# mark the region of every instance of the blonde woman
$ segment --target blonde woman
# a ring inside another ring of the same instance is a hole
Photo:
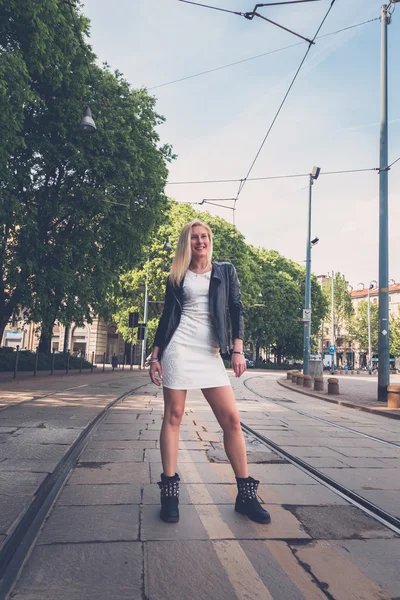
[[[208,225],[195,219],[183,227],[181,232],[167,284],[164,308],[155,337],[155,343],[150,361],[150,378],[159,387],[163,382],[164,416],[160,439],[160,446],[163,471],[159,485],[161,492],[161,519],[167,522],[177,522],[179,518],[179,476],[176,472],[178,453],[180,426],[185,406],[187,390],[200,389],[211,407],[223,431],[224,447],[235,474],[238,487],[235,510],[260,523],[270,523],[270,515],[259,503],[256,492],[259,482],[248,475],[246,448],[234,395],[221,356],[230,354],[228,312],[231,320],[233,342],[232,365],[236,377],[240,377],[246,368],[243,350],[243,310],[239,283],[234,266],[229,262],[218,263],[212,262],[212,233]]]

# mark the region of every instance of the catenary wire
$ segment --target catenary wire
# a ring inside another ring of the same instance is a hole
[[[292,44],[250,57],[224,65],[193,74],[154,86],[147,88],[148,90],[152,90],[156,89],[177,83],[190,79],[195,78],[214,72],[221,70],[270,55],[298,46],[305,44],[307,42],[303,41]],[[316,39],[320,39],[335,35],[379,20],[381,18],[377,17],[341,29],[318,36]]]
[[[243,182],[243,179],[220,179],[218,180],[199,180],[189,181],[167,182],[166,185],[180,185],[203,184],[226,183],[239,183]],[[279,179],[309,177],[310,173],[302,173],[300,174],[292,174],[272,176],[250,178],[246,181],[261,181]],[[373,171],[379,171],[378,167],[369,168],[356,169],[321,172],[319,176],[339,174],[343,174]]]
[[[212,6],[199,3],[191,1],[192,0],[178,0],[178,1],[198,6],[208,8],[210,9],[228,13],[235,14],[240,16],[244,16],[244,13],[239,12]]]
[[[235,202],[235,208],[240,195],[253,168],[277,119],[285,103],[307,57],[311,49],[312,45],[324,24],[336,0],[331,0],[330,5],[317,30],[302,59],[298,68],[295,73],[280,105],[270,125],[258,150],[244,179],[239,188]]]
[[[400,157],[398,158],[394,161],[388,166],[389,169],[395,164],[400,161]]]

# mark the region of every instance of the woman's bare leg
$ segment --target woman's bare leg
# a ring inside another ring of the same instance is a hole
[[[160,436],[160,444],[161,458],[163,467],[163,471],[166,476],[171,477],[175,475],[176,471],[178,454],[180,425],[184,411],[186,398],[186,390],[175,390],[163,387],[164,403],[164,416]]]
[[[236,477],[243,478],[248,478],[248,471],[246,449],[243,433],[240,424],[240,418],[232,388],[231,386],[225,386],[221,387],[203,389],[202,392],[212,409],[219,423],[223,430],[224,445],[226,453],[234,471]]]

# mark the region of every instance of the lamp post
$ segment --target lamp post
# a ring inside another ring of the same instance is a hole
[[[311,313],[311,248],[319,241],[318,237],[311,240],[311,227],[312,205],[312,187],[314,182],[318,177],[320,173],[320,167],[313,167],[313,169],[309,176],[309,192],[308,215],[308,228],[306,252],[306,271],[305,294],[305,302],[303,314],[304,334],[303,363],[303,373],[308,375],[309,371],[310,347]]]
[[[147,335],[148,323],[148,312],[149,308],[148,291],[148,280],[149,272],[150,256],[148,256],[147,261],[147,267],[145,287],[144,312],[144,330],[142,346],[141,359],[141,369],[144,369],[145,365],[146,357]],[[168,237],[165,243],[164,242],[163,250],[170,251],[173,249],[170,243]]]

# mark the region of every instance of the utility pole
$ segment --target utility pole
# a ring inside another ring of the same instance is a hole
[[[335,358],[335,340],[334,329],[335,325],[334,320],[334,271],[332,271],[331,290],[331,345],[333,348],[333,352],[331,362],[331,373],[334,374]]]
[[[390,382],[389,337],[389,296],[388,292],[389,282],[389,273],[388,256],[389,252],[388,237],[388,76],[387,53],[387,27],[391,19],[389,8],[393,1],[388,4],[383,5],[381,11],[381,106],[380,129],[379,200],[379,327],[378,350],[378,401],[387,402],[388,396],[387,388]]]
[[[311,248],[318,242],[318,238],[311,240],[312,201],[312,188],[314,180],[318,178],[320,171],[320,167],[314,167],[309,176],[309,192],[308,215],[308,227],[306,253],[306,270],[305,293],[305,301],[303,314],[304,332],[303,365],[303,373],[308,376],[309,373],[310,347],[311,325]]]
[[[370,309],[370,290],[371,286],[369,284],[368,289],[368,369],[370,376],[372,373],[372,365],[371,346],[371,330]]]

